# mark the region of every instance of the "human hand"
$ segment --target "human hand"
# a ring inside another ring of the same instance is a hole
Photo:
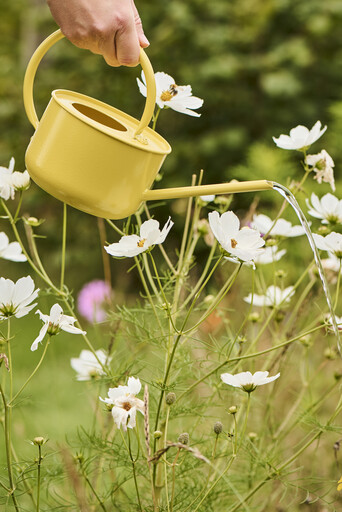
[[[109,65],[114,66],[124,65],[129,66],[136,66],[139,61],[140,47],[146,48],[149,43],[143,31],[141,20],[133,0],[47,0],[52,15],[66,37],[75,45],[80,48],[88,49],[94,53],[101,54]]]

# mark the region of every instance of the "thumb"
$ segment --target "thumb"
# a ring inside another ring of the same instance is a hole
[[[135,25],[139,41],[141,47],[145,48],[150,45],[150,44],[147,38],[144,33],[142,25],[142,22],[137,9],[135,5],[133,0],[131,0],[134,18]]]

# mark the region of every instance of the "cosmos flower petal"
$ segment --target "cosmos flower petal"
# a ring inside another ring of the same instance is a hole
[[[0,248],[0,257],[1,257],[7,260],[15,262],[23,262],[27,261],[27,257],[22,253],[21,245],[17,242],[11,242],[2,251]]]
[[[268,377],[269,372],[265,371],[257,372],[253,375],[248,371],[246,372],[242,372],[234,375],[227,373],[221,375],[222,381],[229,385],[240,388],[249,393],[253,391],[259,386],[267,384],[277,379],[281,375],[279,373],[272,377]]]
[[[325,126],[321,131],[321,125],[320,121],[317,121],[310,131],[306,126],[299,125],[291,130],[289,136],[283,134],[278,138],[273,137],[273,140],[278,147],[289,150],[303,150],[309,146],[321,137],[328,127]]]
[[[225,374],[221,374],[221,380],[226,384],[230,385],[234,387],[240,387],[240,385],[237,379],[233,375],[228,373],[223,373]]]
[[[127,386],[129,393],[135,395],[139,393],[141,389],[141,383],[139,378],[129,377],[128,381]]]
[[[33,294],[34,288],[35,287],[33,279],[29,276],[21,278],[16,282],[16,284],[12,299],[14,303],[22,303],[29,297]]]
[[[32,344],[31,347],[31,351],[33,351],[37,350],[38,346],[38,344],[42,341],[46,334],[48,329],[48,325],[46,322],[40,330],[39,334]]]
[[[114,406],[112,409],[112,415],[115,423],[118,428],[120,428],[122,424],[122,426],[124,431],[128,430],[126,425],[128,416],[128,411],[120,407]]]

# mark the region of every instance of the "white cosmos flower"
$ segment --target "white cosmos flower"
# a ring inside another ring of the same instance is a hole
[[[108,246],[104,246],[107,253],[113,256],[120,257],[133,257],[145,251],[150,247],[154,245],[163,243],[167,235],[174,224],[169,216],[168,220],[161,231],[159,228],[159,222],[153,219],[144,222],[140,228],[140,235],[126,235],[122,237],[118,243],[114,243]]]
[[[250,261],[252,260],[263,251],[262,246],[266,243],[261,237],[259,232],[248,227],[244,227],[240,230],[240,222],[237,216],[231,211],[225,212],[220,217],[219,212],[216,211],[209,213],[208,218],[211,229],[215,237],[222,247],[226,252],[242,261]]]
[[[273,236],[292,237],[300,236],[305,234],[305,230],[301,225],[297,225],[293,226],[290,222],[284,219],[277,219],[275,223],[267,216],[263,214],[253,215],[252,227],[260,232],[263,236],[266,234]]]
[[[14,199],[15,194],[15,190],[11,182],[11,177],[14,170],[15,161],[13,157],[12,157],[9,164],[8,168],[0,166],[0,197],[4,199],[4,200],[8,200],[9,198]]]
[[[56,335],[62,330],[69,333],[76,334],[86,334],[86,332],[74,326],[76,319],[70,316],[62,314],[64,313],[60,305],[56,303],[51,307],[49,315],[44,314],[39,310],[36,311],[40,318],[44,323],[37,338],[36,338],[31,346],[31,351],[35,351],[38,347],[38,343],[42,341],[45,335],[48,334],[51,336]]]
[[[23,254],[19,242],[13,242],[9,243],[9,240],[7,236],[4,232],[0,232],[0,258],[16,262],[23,262],[27,261],[27,257]]]
[[[322,220],[322,224],[337,223],[342,223],[342,200],[339,200],[337,197],[330,193],[324,195],[320,200],[316,194],[312,193],[311,198],[311,205],[308,199],[306,199],[306,203],[308,207],[308,214],[314,217]]]
[[[229,385],[235,387],[239,388],[249,393],[255,390],[259,386],[267,384],[277,379],[280,375],[280,373],[268,378],[269,371],[258,371],[253,374],[247,370],[247,372],[242,372],[234,375],[227,373],[221,374],[221,379],[224,383]]]
[[[320,153],[313,155],[307,155],[306,159],[306,163],[313,168],[315,175],[314,177],[320,185],[322,181],[330,184],[333,191],[335,191],[334,168],[335,165],[333,160],[329,154],[323,149]]]
[[[278,250],[278,245],[273,245],[275,246],[269,246],[265,247],[263,252],[254,259],[255,264],[269,264],[280,260],[286,253],[286,249]]]
[[[89,350],[82,350],[80,354],[79,358],[71,358],[71,366],[77,373],[76,379],[79,381],[83,381],[90,380],[97,377],[105,374],[103,367],[105,364],[109,364],[112,358],[108,356],[104,350],[100,349],[95,352],[96,356]]]
[[[279,138],[273,137],[273,140],[278,147],[283,149],[292,150],[304,150],[306,149],[323,135],[327,128],[327,125],[321,130],[321,122],[317,121],[311,130],[310,130],[304,126],[300,125],[290,130],[290,134],[288,135],[281,134]]]
[[[192,90],[190,85],[184,86],[180,86],[176,85],[175,80],[169,75],[163,72],[155,72],[156,90],[156,103],[161,108],[168,107],[178,112],[186,114],[191,116],[198,117],[201,115],[193,111],[193,109],[197,109],[201,107],[203,103],[203,100],[192,95]],[[141,94],[146,97],[146,82],[143,70],[141,74],[142,81],[137,78],[138,87]]]
[[[263,306],[272,307],[279,307],[279,306],[289,302],[295,291],[293,286],[290,286],[282,290],[278,286],[271,285],[267,289],[264,295],[260,295],[256,294],[252,295],[251,293],[243,300],[250,304],[253,302],[253,305],[263,307]]]
[[[27,276],[19,279],[15,284],[11,279],[0,278],[0,320],[13,316],[19,318],[24,316],[30,312],[37,304],[30,304],[38,296],[39,289],[34,290],[35,284],[31,277]]]
[[[332,254],[338,259],[342,259],[342,234],[334,232],[331,233],[324,237],[318,234],[312,234],[317,248],[322,250],[327,251]]]
[[[30,185],[30,178],[29,174],[27,170],[23,171],[25,172],[21,172],[15,171],[11,176],[10,181],[11,185],[14,189],[18,191],[22,191],[28,189]]]
[[[136,412],[139,411],[144,415],[144,402],[135,396],[141,391],[141,384],[139,378],[129,377],[127,386],[119,386],[115,388],[110,388],[108,392],[108,398],[103,399],[100,397],[101,401],[106,403],[108,406],[112,406],[111,412],[115,423],[118,428],[122,426],[124,431],[127,431],[127,427],[133,429],[136,424]]]

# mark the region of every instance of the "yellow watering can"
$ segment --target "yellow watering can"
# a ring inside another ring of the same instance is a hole
[[[64,37],[59,29],[41,43],[29,62],[24,79],[24,104],[27,115],[35,130],[26,153],[26,167],[32,178],[39,186],[53,196],[80,210],[99,217],[121,219],[134,213],[143,201],[272,189],[272,183],[266,180],[152,190],[150,188],[166,156],[171,150],[170,144],[148,126],[154,112],[156,96],[156,88],[153,69],[150,62],[142,48],[140,52],[140,63],[145,74],[147,89],[146,104],[140,121],[107,104],[79,93],[65,90],[54,90],[50,101],[40,121],[38,120],[33,101],[33,84],[38,65],[45,54],[52,45]]]

